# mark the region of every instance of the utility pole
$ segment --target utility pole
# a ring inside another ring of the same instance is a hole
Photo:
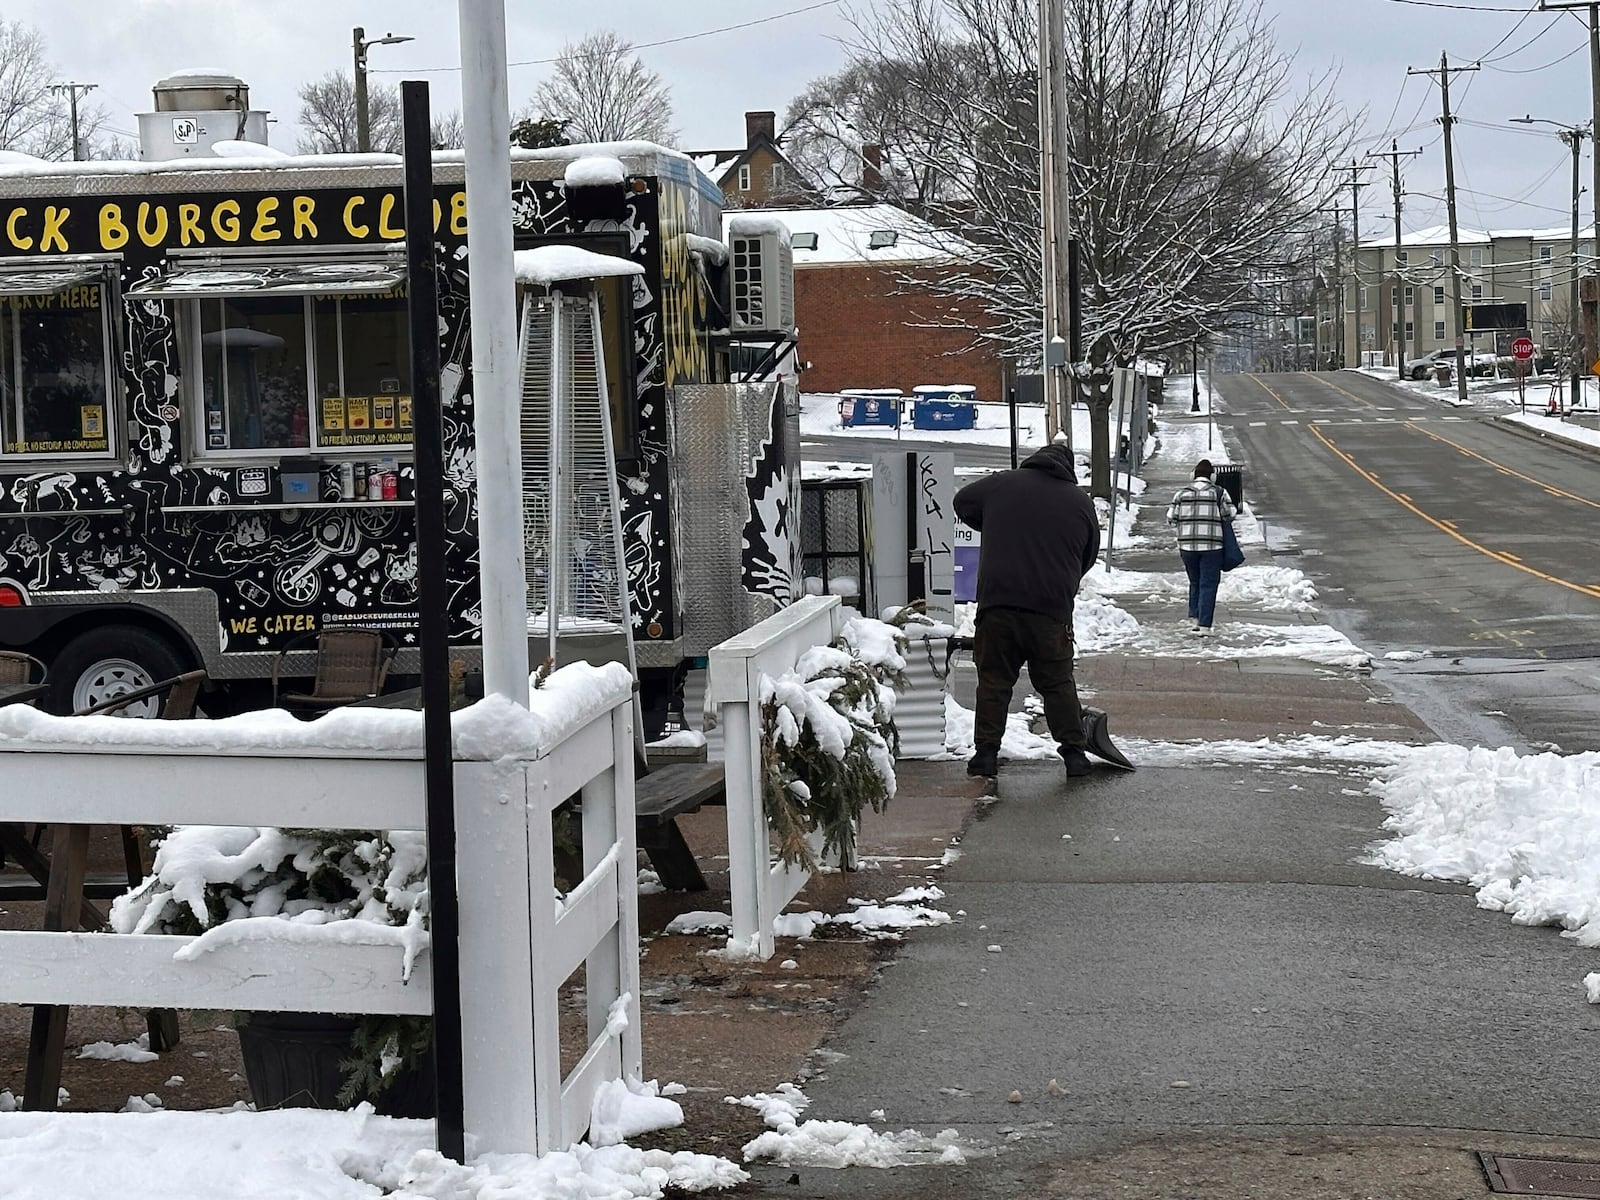
[[[387,32],[382,38],[365,39],[363,27],[353,27],[354,74],[354,93],[357,127],[357,151],[364,154],[370,150],[370,132],[367,73],[367,54],[369,46],[397,44],[413,40],[411,36],[397,36]]]
[[[1038,109],[1040,129],[1040,193],[1042,220],[1042,356],[1047,438],[1053,440],[1058,432],[1064,432],[1071,449],[1071,407],[1076,387],[1068,354],[1072,319],[1067,248],[1071,234],[1070,211],[1071,189],[1066,92],[1064,84],[1065,22],[1063,0],[1039,0],[1040,27]]]
[[[72,157],[74,161],[82,160],[82,140],[80,134],[78,108],[78,98],[80,94],[86,94],[96,88],[96,83],[69,82],[50,85],[50,91],[54,93],[66,92],[69,98],[70,122],[72,133]]]
[[[1580,159],[1582,142],[1585,137],[1592,137],[1592,128],[1586,124],[1570,125],[1542,118],[1511,118],[1512,122],[1527,124],[1542,123],[1555,126],[1559,129],[1558,138],[1572,150],[1571,257],[1572,269],[1569,298],[1570,311],[1569,316],[1572,347],[1571,408],[1577,408],[1581,400],[1582,377],[1585,368],[1579,291],[1580,247],[1579,205],[1581,185]]]
[[[1459,257],[1459,237],[1455,188],[1452,126],[1456,120],[1450,112],[1449,85],[1451,74],[1479,70],[1479,65],[1451,68],[1446,53],[1441,52],[1441,66],[1437,69],[1408,69],[1407,74],[1438,75],[1442,93],[1442,118],[1447,208],[1450,238],[1452,301],[1455,323],[1456,372],[1458,398],[1464,405],[1467,401],[1467,383],[1465,369],[1465,319],[1461,291],[1461,275]]]
[[[1592,0],[1539,0],[1539,11],[1563,11],[1587,8],[1589,18],[1589,37],[1591,80],[1591,135],[1600,129],[1600,4]],[[1600,152],[1593,155],[1592,172],[1591,203],[1600,206]],[[1600,354],[1600,347],[1589,348],[1581,336],[1576,352],[1582,360],[1584,373]],[[1592,230],[1600,247],[1600,208],[1596,208]],[[1581,330],[1585,327],[1580,313],[1575,319],[1576,326]],[[1573,294],[1577,294],[1576,279]]]
[[[1357,365],[1364,365],[1362,359],[1361,322],[1362,308],[1361,295],[1359,215],[1359,191],[1368,184],[1360,178],[1362,172],[1374,169],[1370,164],[1361,164],[1354,161],[1348,166],[1332,168],[1337,172],[1350,172],[1349,185],[1352,192],[1351,218],[1352,222],[1352,247],[1351,258],[1354,289],[1353,320],[1353,340]]]
[[[1402,250],[1402,184],[1399,167],[1400,158],[1421,156],[1422,149],[1402,153],[1398,149],[1397,139],[1392,139],[1390,153],[1369,152],[1368,157],[1390,158],[1393,172],[1394,232],[1395,236],[1394,259],[1394,314],[1397,380],[1406,379],[1404,283],[1399,263]]]

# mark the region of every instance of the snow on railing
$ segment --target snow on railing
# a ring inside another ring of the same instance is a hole
[[[557,719],[518,708],[508,715],[521,750],[511,754],[491,711],[455,714],[455,770],[466,1129],[478,1152],[545,1152],[570,1146],[587,1130],[594,1095],[606,1081],[641,1075],[631,679],[592,674]],[[0,822],[112,825],[239,825],[416,831],[426,824],[420,714],[331,714],[316,723],[287,725],[261,713],[254,723],[270,730],[254,749],[236,721],[151,722],[96,718],[53,718],[11,707],[0,724]],[[332,935],[320,941],[289,922],[277,939],[262,921],[247,939],[137,934],[0,931],[0,1003],[425,1015],[434,1011],[427,950],[394,938]],[[584,878],[557,903],[551,815],[568,798],[582,793]],[[584,1052],[570,1073],[561,1072],[559,990],[579,965],[586,967],[587,1033]],[[317,746],[318,732],[328,721],[332,746]],[[552,735],[542,744],[521,739],[534,732]],[[421,970],[402,970],[411,953]]]
[[[838,596],[806,597],[710,650],[708,677],[708,702],[720,706],[725,748],[727,811],[732,922],[729,950],[764,959],[774,954],[773,921],[811,877],[804,868],[775,859],[761,791],[762,716],[760,702],[762,676],[776,678],[792,670],[802,655],[814,646],[830,644],[844,625]],[[820,860],[822,837],[813,837],[813,852]]]

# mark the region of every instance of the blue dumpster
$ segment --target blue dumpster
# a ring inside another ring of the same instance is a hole
[[[968,430],[976,428],[975,386],[957,384],[953,385],[921,385],[914,387],[913,426],[919,430]]]
[[[867,426],[898,427],[900,420],[902,395],[898,390],[878,389],[857,389],[841,392],[840,409],[841,424],[846,427],[863,427]]]

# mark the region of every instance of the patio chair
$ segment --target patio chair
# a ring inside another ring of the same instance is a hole
[[[16,651],[0,651],[0,684],[28,684],[44,681],[47,669],[44,663],[30,655]]]
[[[324,711],[378,695],[382,690],[397,649],[388,635],[382,631],[357,627],[328,628],[293,640],[284,647],[273,664],[272,679],[274,706],[302,710]],[[314,636],[316,642],[314,679],[310,692],[279,692],[281,669],[287,658]]]
[[[165,699],[158,715],[160,720],[187,720],[193,718],[200,690],[208,678],[207,671],[195,670],[103,700],[91,706],[75,711],[73,716],[104,715],[122,715],[125,709],[138,702],[165,693]]]

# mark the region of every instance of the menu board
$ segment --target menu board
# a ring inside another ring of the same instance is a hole
[[[412,397],[408,395],[381,394],[374,396],[324,396],[319,403],[319,445],[325,447],[355,447],[409,444],[412,436]]]

